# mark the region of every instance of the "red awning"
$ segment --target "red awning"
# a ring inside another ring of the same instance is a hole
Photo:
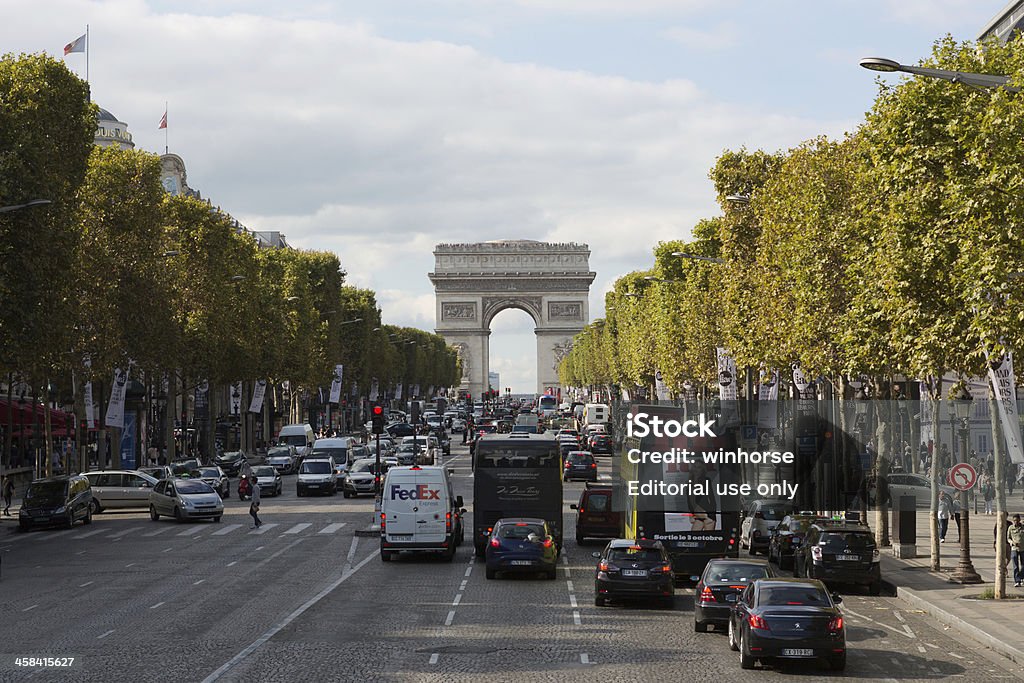
[[[35,421],[37,415],[41,432],[44,421],[44,405],[37,403],[33,404],[29,399],[22,403],[16,400],[10,403],[11,411],[11,425],[13,429],[19,429],[23,425],[28,429]],[[59,428],[63,429],[72,415],[52,408],[50,412],[51,420],[51,427],[55,430]],[[0,425],[7,426],[8,404],[6,399],[0,399]]]

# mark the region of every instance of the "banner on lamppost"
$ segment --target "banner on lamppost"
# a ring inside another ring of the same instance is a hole
[[[126,386],[128,379],[128,375],[127,371],[123,371],[119,368],[115,368],[114,375],[114,380],[112,386],[105,419],[105,425],[109,427],[124,428],[124,409]]]
[[[662,374],[660,369],[655,372],[656,390],[658,401],[668,401],[670,398],[669,390],[666,384],[664,383]]]
[[[1016,399],[1016,384],[1013,366],[1012,352],[1008,352],[1000,359],[996,361],[991,361],[986,348],[986,358],[988,359],[989,375],[996,398],[996,404],[1002,424],[1003,433],[1007,446],[1007,451],[1012,462],[1017,464],[1024,463],[1024,450],[1021,443],[1021,437]]]
[[[403,396],[403,391],[404,387],[402,382],[398,382],[395,392],[395,398],[400,400]]]
[[[330,391],[329,402],[337,404],[340,400],[343,376],[343,364],[336,364],[334,372],[334,378],[333,378]]]
[[[372,381],[370,390],[368,398],[372,402],[378,401],[379,395],[379,382],[375,377]]]
[[[242,381],[232,383],[230,393],[230,405],[232,414],[237,415],[240,413],[242,392]]]
[[[254,387],[253,394],[249,409],[249,412],[254,413],[259,413],[262,411],[266,388],[267,380],[261,379],[256,381]]]
[[[93,401],[93,389],[91,381],[86,381],[84,388],[84,395],[85,415],[87,427],[90,430],[95,428],[95,415]],[[85,354],[83,358],[84,368],[91,369],[91,355]]]
[[[721,418],[723,427],[731,427],[739,424],[739,416],[736,403],[738,395],[736,383],[736,368],[735,361],[725,347],[717,347],[717,363],[721,405]]]
[[[778,397],[779,373],[773,369],[762,375],[759,384],[759,397],[757,427],[763,429],[775,429],[777,425]]]
[[[203,380],[195,389],[194,397],[194,406],[195,416],[197,420],[206,420],[209,416],[209,384],[207,380]]]
[[[412,395],[412,397],[415,398],[419,396],[420,388],[420,386],[421,385],[417,384],[413,386]]]
[[[792,374],[793,382],[801,395],[804,393],[810,384],[802,370],[796,363],[792,367]]]

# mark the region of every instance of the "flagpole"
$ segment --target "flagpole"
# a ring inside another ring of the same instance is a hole
[[[165,124],[164,128],[165,132],[165,154],[169,154],[168,139],[169,132],[168,129],[168,125]],[[169,102],[165,101],[165,123],[168,112],[168,103]]]

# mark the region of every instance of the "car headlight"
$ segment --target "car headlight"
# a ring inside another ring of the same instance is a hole
[[[195,507],[192,501],[187,499],[181,499],[181,501],[184,507],[189,508]]]
[[[62,514],[66,512],[66,508],[65,506],[61,506],[55,510],[53,514]]]

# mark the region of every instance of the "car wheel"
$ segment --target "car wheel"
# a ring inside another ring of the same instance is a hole
[[[301,490],[297,489],[297,497],[304,497],[305,493]]]
[[[23,522],[19,522],[19,532],[25,532],[29,531],[30,527],[30,524]]]
[[[393,557],[393,553],[390,551],[386,551],[382,550],[380,553],[381,559],[384,562],[388,562],[392,561]]]
[[[696,621],[695,619],[694,624],[694,628],[695,632],[702,633],[706,633],[708,630],[708,625],[704,622]]]
[[[881,589],[881,581],[875,581],[868,585],[869,594],[873,596],[877,596],[880,595]]]
[[[90,506],[94,514],[98,514],[102,512],[102,508],[98,500],[94,498],[91,503]]]
[[[496,570],[494,570],[489,568],[485,570],[486,579],[491,580],[495,579],[497,574]]]
[[[456,548],[453,542],[448,551],[447,549],[444,555],[445,561],[449,562],[453,561],[456,554]]]
[[[793,574],[794,578],[800,578],[800,565],[797,559],[794,555],[793,562]]]
[[[605,597],[599,595],[595,595],[594,603],[596,607],[601,607],[605,606],[606,601]]]
[[[739,656],[741,669],[747,669],[745,670],[753,669],[755,660],[749,653],[747,648],[746,637],[741,634],[739,645]]]
[[[86,514],[83,520],[83,524],[87,525],[91,524],[92,520],[92,507],[87,508]]]
[[[548,580],[556,580],[557,576],[557,569],[550,569],[545,574],[545,578]]]
[[[732,619],[730,618],[728,626],[728,643],[730,651],[738,651],[738,645],[736,639],[735,632]]]
[[[72,528],[74,523],[74,515],[72,511],[68,511],[65,521],[64,526],[68,529]]]
[[[176,521],[180,523],[184,521],[184,519],[180,509],[176,506],[175,506],[173,515]]]
[[[160,515],[156,511],[155,507],[151,504],[149,509],[151,521],[159,521]]]
[[[213,518],[213,522],[218,523],[221,521],[221,516],[219,515],[214,517]]]
[[[829,659],[829,666],[832,670],[837,671],[841,671],[845,669],[846,665],[846,652],[834,656]]]
[[[351,495],[349,491],[345,490],[343,490],[343,497],[346,499],[350,499],[351,497]]]

